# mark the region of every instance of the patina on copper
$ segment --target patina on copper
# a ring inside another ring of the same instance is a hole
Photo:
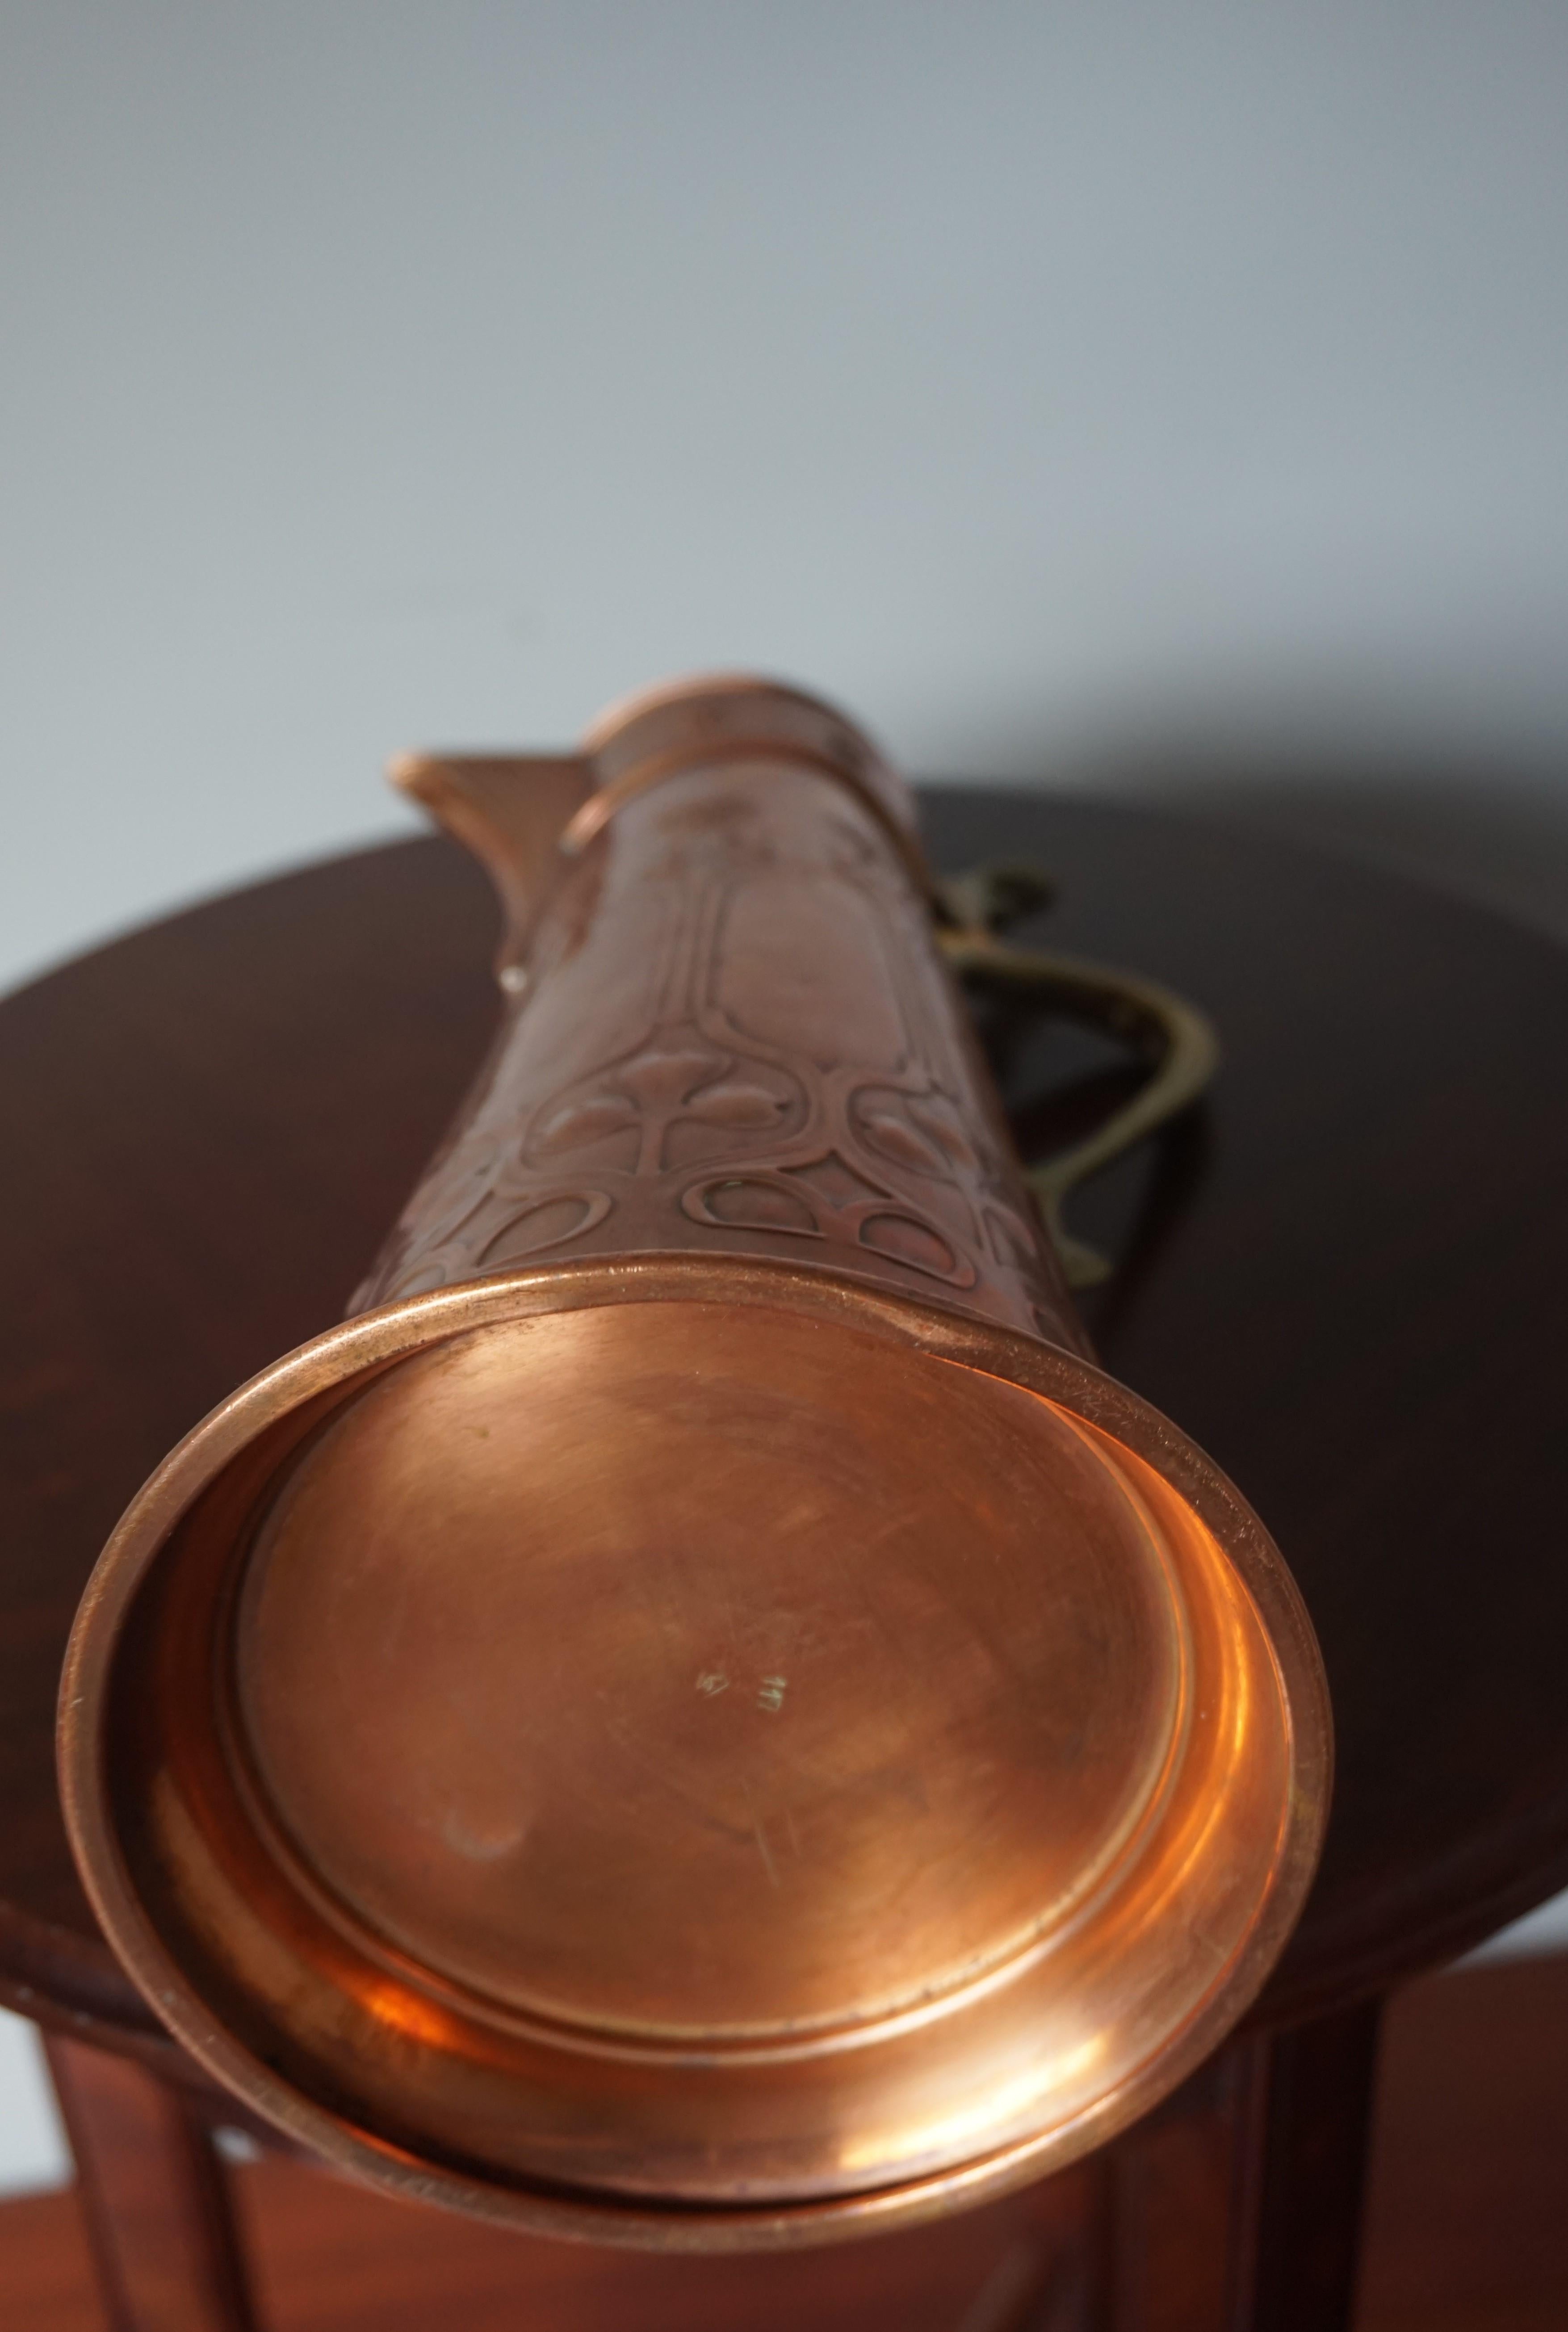
[[[937,947],[908,793],[856,729],[825,705],[765,683],[722,680],[640,698],[601,722],[578,758],[410,762],[400,778],[483,855],[507,902],[503,1028],[474,1092],[343,1324],[265,1371],[197,1428],[133,1502],[83,1601],[62,1687],[62,1776],[74,1846],[105,1931],[176,2035],[262,2115],[363,2175],[533,2227],[671,2247],[754,2246],[869,2231],[991,2193],[1083,2154],[1172,2088],[1253,1999],[1303,1903],[1326,1814],[1331,1735],[1317,1648],[1284,1563],[1231,1486],[1172,1426],[1095,1368]]]

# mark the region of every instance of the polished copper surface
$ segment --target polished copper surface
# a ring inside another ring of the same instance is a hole
[[[513,915],[501,965],[510,1015],[472,1105],[410,1204],[356,1309],[550,1257],[648,1251],[778,1256],[938,1298],[1085,1351],[1056,1257],[1043,1239],[990,1083],[933,941],[906,789],[839,719],[789,691],[722,684],[637,702],[599,741],[579,780],[581,805],[525,895],[516,870],[531,864],[536,799],[530,763],[512,764],[509,794],[489,763],[406,763],[401,780],[451,820],[498,871]],[[543,764],[551,808],[562,798],[561,762]]]
[[[360,2173],[522,2223],[621,2240],[712,2247],[823,2238],[952,2205],[1078,2155],[1171,2089],[1246,2009],[1299,1912],[1326,1814],[1330,1734],[1320,1661],[1289,1573],[1232,1487],[1170,1424],[1095,1368],[936,947],[907,793],[860,735],[827,707],[765,683],[722,681],[634,701],[574,759],[413,762],[401,774],[492,864],[509,909],[503,1029],[478,1086],[344,1324],[253,1379],[182,1444],[127,1513],[84,1600],[62,1691],[62,1774],[74,1845],[105,1930],[163,2018],[199,2059],[259,2111]]]

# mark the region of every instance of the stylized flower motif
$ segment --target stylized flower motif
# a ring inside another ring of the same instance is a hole
[[[978,1161],[955,1105],[947,1095],[934,1086],[919,1094],[880,1086],[865,1089],[856,1096],[855,1117],[857,1131],[872,1150],[893,1161],[920,1172],[947,1180],[971,1174]]]
[[[555,1112],[535,1134],[531,1148],[546,1155],[580,1148],[634,1124],[638,1114],[635,1104],[623,1094],[607,1092],[569,1104]]]
[[[859,1130],[874,1149],[891,1160],[926,1173],[940,1173],[945,1170],[946,1161],[938,1147],[902,1116],[884,1109],[866,1109],[860,1113]]]
[[[940,1227],[861,1175],[835,1151],[799,1165],[699,1178],[682,1193],[682,1209],[692,1220],[716,1228],[823,1240],[871,1250],[919,1273],[956,1286],[971,1285],[976,1276],[973,1264],[960,1255]]]
[[[708,1123],[750,1130],[771,1127],[783,1115],[786,1104],[782,1099],[757,1085],[731,1082],[705,1088],[689,1098],[685,1112]]]
[[[528,1147],[535,1157],[550,1157],[584,1149],[617,1135],[634,1134],[636,1141],[636,1171],[658,1171],[665,1162],[665,1136],[670,1127],[684,1120],[741,1132],[767,1132],[779,1123],[789,1110],[791,1094],[737,1074],[734,1057],[710,1047],[674,1041],[653,1044],[636,1056],[609,1068],[586,1091],[579,1089],[557,1105],[538,1126]]]
[[[729,1057],[705,1050],[655,1047],[624,1063],[615,1074],[620,1085],[633,1095],[639,1108],[648,1114],[670,1116],[684,1108],[699,1089],[722,1075],[733,1065]]]

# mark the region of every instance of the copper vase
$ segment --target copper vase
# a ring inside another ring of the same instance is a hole
[[[991,2193],[1080,2155],[1168,2092],[1255,1997],[1302,1906],[1326,1815],[1331,1737],[1321,1661],[1288,1571],[1236,1490],[1175,1428],[1095,1366],[933,936],[910,795],[855,726],[817,701],[760,682],[722,680],[646,695],[605,718],[573,758],[411,762],[401,778],[489,863],[508,907],[502,1028],[475,1088],[343,1324],[265,1371],[195,1429],[135,1500],[95,1572],[72,1643],[62,1705],[62,1777],[75,1851],[106,1933],[166,2023],[220,2081],[319,2153],[388,2184],[544,2230],[676,2247],[751,2246],[870,2230]]]

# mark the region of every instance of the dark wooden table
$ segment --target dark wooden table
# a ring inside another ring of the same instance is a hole
[[[836,2289],[854,2318],[923,2325],[941,2245],[990,2244],[1001,2265],[958,2326],[1327,2327],[1345,2320],[1377,1997],[1405,1975],[1457,1954],[1568,1881],[1568,1429],[1563,1404],[1568,1242],[1568,954],[1491,915],[1327,857],[1150,813],[985,790],[929,794],[927,832],[941,864],[1021,856],[1049,865],[1061,884],[1042,941],[1147,971],[1205,1005],[1221,1027],[1227,1064],[1208,1104],[1076,1201],[1074,1226],[1119,1256],[1116,1276],[1085,1303],[1105,1362],[1205,1445],[1262,1512],[1296,1571],[1324,1647],[1338,1723],[1339,1784],[1320,1882],[1251,2030],[1109,2159],[966,2222],[808,2260],[756,2261],[755,2301],[726,2315],[702,2296],[737,2290],[692,2265],[692,2323],[752,2324],[796,2290],[827,2326]],[[432,839],[339,859],[199,907],[71,964],[0,1005],[0,1284],[5,1532],[0,1642],[0,1996],[47,2029],[119,2327],[208,2327],[246,2320],[208,2125],[237,2118],[182,2060],[108,1954],[74,1878],[56,1806],[52,1755],[55,1677],[75,1601],[119,1509],[167,1447],[235,1382],[334,1318],[433,1146],[483,1051],[496,1010],[487,965],[496,919],[483,879],[454,847]],[[996,1028],[1009,1102],[1027,1145],[1060,1116],[1041,1094],[1056,1072],[1117,1074],[1069,1045]],[[1020,2242],[1047,2251],[1071,2232],[1077,2281],[1002,2273]],[[618,2322],[636,2332],[639,2260],[627,2260]]]

